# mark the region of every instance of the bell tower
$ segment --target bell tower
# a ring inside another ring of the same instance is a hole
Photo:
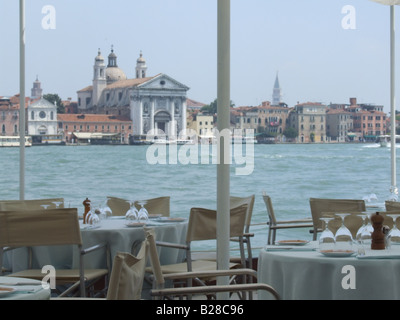
[[[102,92],[106,87],[107,83],[106,82],[106,66],[104,62],[104,58],[101,55],[100,49],[99,48],[98,53],[98,54],[95,58],[94,70],[93,83],[93,89],[92,106],[96,106],[101,96]]]
[[[143,57],[142,52],[140,52],[140,56],[137,60],[136,71],[136,78],[145,78],[146,76],[147,67],[145,59]]]
[[[275,106],[279,106],[279,105],[282,101],[281,102],[282,96],[282,91],[280,87],[278,76],[278,73],[277,73],[273,90],[272,101],[272,105]]]

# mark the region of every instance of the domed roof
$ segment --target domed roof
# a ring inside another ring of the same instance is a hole
[[[137,63],[146,63],[145,59],[143,57],[142,52],[140,52],[140,56],[137,60]]]
[[[101,55],[100,48],[98,51],[98,54],[95,58],[96,61],[104,61],[104,59]]]
[[[107,68],[106,69],[106,76],[107,84],[110,84],[114,82],[127,79],[127,77],[123,71],[120,68],[116,67],[109,67]]]

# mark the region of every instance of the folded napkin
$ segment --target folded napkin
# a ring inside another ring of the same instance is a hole
[[[357,257],[359,259],[400,259],[400,251],[398,250],[373,250],[367,249],[364,254],[358,254]]]
[[[265,248],[266,251],[313,251],[317,249],[318,247],[318,243],[317,241],[313,241],[303,245],[266,245]]]
[[[85,225],[80,225],[80,229],[83,230],[95,229],[100,228],[100,225],[98,224],[93,225],[89,224],[83,224]]]

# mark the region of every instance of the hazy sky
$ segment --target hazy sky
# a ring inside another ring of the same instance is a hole
[[[386,113],[390,108],[390,8],[368,0],[231,0],[231,98],[236,106],[257,105],[266,100],[271,101],[275,76],[278,71],[283,94],[283,101],[292,106],[299,102],[348,103],[350,97],[356,97],[360,103],[372,103],[384,105]],[[99,47],[106,59],[112,44],[118,57],[118,66],[123,69],[129,78],[133,78],[137,59],[141,50],[147,62],[149,76],[164,73],[190,87],[187,97],[208,104],[217,97],[217,0],[39,0],[27,0],[26,8],[26,94],[30,96],[30,90],[37,74],[45,93],[58,93],[63,100],[70,97],[76,102],[78,90],[92,84],[93,63]],[[0,37],[1,41],[0,62],[0,95],[13,95],[19,92],[19,0],[0,0]],[[400,7],[396,7],[396,29],[400,29]],[[396,53],[400,57],[400,40],[397,35]],[[47,5],[55,9],[54,16],[45,10]],[[400,73],[398,77],[397,88],[400,84]]]

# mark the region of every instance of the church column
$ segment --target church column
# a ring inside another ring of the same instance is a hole
[[[171,136],[176,136],[175,116],[174,103],[174,102],[172,97],[168,97],[170,98],[167,98],[168,104],[169,105],[168,108],[170,112],[171,118],[170,124],[169,127],[169,131],[168,135]]]
[[[181,110],[181,130],[185,132],[187,128],[187,113],[186,96],[182,97]]]
[[[140,98],[139,103],[139,118],[138,125],[139,123],[138,130],[139,134],[142,135],[143,133],[143,98]]]
[[[155,99],[156,98],[152,97],[150,99],[150,130],[154,130],[155,128],[154,118],[155,108]]]

